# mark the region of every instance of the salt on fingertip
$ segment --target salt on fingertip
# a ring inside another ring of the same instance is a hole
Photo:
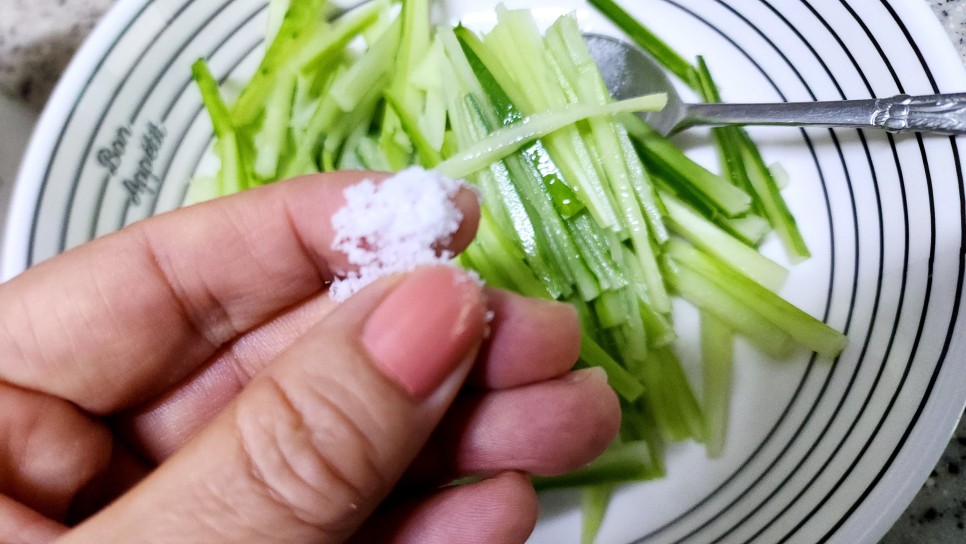
[[[330,297],[337,301],[344,300],[381,277],[412,270],[419,266],[451,263],[454,256],[451,251],[437,249],[449,243],[462,222],[463,214],[454,201],[457,192],[467,184],[419,167],[410,167],[378,183],[366,179],[344,189],[345,204],[331,218],[334,234],[331,248],[344,254],[352,270],[337,270],[335,278],[329,288]]]

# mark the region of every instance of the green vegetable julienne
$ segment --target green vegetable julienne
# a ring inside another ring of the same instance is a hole
[[[415,164],[467,179],[485,193],[478,236],[456,262],[477,271],[491,285],[573,303],[581,320],[581,364],[603,367],[623,406],[621,436],[601,459],[574,474],[535,480],[540,488],[587,486],[587,541],[591,541],[613,485],[662,476],[664,445],[681,440],[704,442],[711,456],[726,452],[732,338],[740,335],[772,357],[784,357],[803,348],[833,359],[845,348],[846,337],[778,296],[788,270],[760,254],[755,247],[770,230],[785,244],[793,261],[808,256],[804,241],[759,150],[742,129],[715,133],[725,176],[704,168],[630,112],[663,107],[663,96],[648,96],[615,103],[585,47],[574,15],[562,16],[542,35],[530,12],[497,7],[497,24],[483,35],[464,27],[433,28],[429,0],[372,0],[332,20],[326,20],[326,0],[272,0],[269,37],[263,60],[236,99],[227,105],[204,59],[191,68],[212,122],[220,168],[216,176],[198,176],[189,191],[190,200],[224,195],[300,174],[346,168],[395,170]],[[652,55],[710,101],[718,97],[704,61],[691,64],[611,0],[589,0]],[[674,349],[678,338],[672,320],[672,295],[701,309],[703,361],[680,361]],[[701,364],[705,381],[701,398],[694,393],[683,367]]]

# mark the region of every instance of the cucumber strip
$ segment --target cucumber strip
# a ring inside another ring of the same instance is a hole
[[[614,444],[594,461],[584,467],[563,475],[550,477],[535,476],[531,478],[535,488],[539,491],[580,487],[595,485],[618,484],[652,479],[663,476],[663,468],[653,460],[649,444],[643,441]]]
[[[627,286],[629,282],[618,263],[614,259],[610,250],[613,243],[617,243],[616,236],[613,232],[601,229],[586,212],[571,218],[567,223],[568,228],[586,261],[600,284],[601,289],[606,290],[618,289]]]
[[[322,171],[329,171],[334,170],[334,163],[337,157],[341,155],[345,144],[350,135],[361,127],[369,127],[379,104],[380,97],[376,88],[371,93],[365,97],[355,109],[350,112],[337,113],[319,133],[318,138],[323,141],[321,156]],[[311,141],[308,137],[303,140]]]
[[[618,261],[623,267],[639,302],[638,307],[646,332],[650,347],[659,347],[667,345],[677,339],[677,334],[669,317],[670,313],[658,311],[653,303],[648,285],[645,279],[645,275],[639,261],[629,248],[622,244],[612,250],[613,254],[618,255],[623,254],[623,258]]]
[[[262,113],[265,105],[265,97],[270,95],[272,89],[277,81],[276,77],[281,70],[294,69],[293,65],[297,57],[295,53],[310,37],[317,26],[322,23],[321,13],[328,0],[300,0],[290,2],[286,10],[284,17],[253,76],[239,95],[231,110],[232,119],[239,127],[253,123]]]
[[[483,208],[478,237],[479,245],[487,255],[487,263],[496,269],[512,283],[517,291],[528,296],[540,298],[556,298],[562,295],[548,290],[548,285],[552,287],[552,283],[540,280],[525,260],[525,257],[503,231],[497,228],[489,213],[487,208]]]
[[[670,311],[671,305],[670,298],[666,290],[657,261],[657,251],[652,245],[652,237],[645,219],[634,195],[634,191],[624,182],[623,186],[611,187],[610,192],[615,198],[624,228],[634,250],[633,255],[639,262],[643,280],[647,286],[650,296],[651,303],[655,305],[657,311],[664,312]],[[603,154],[595,145],[587,145],[588,149],[593,151],[598,163],[606,162],[599,157]],[[615,181],[605,175],[604,179]],[[622,185],[618,180],[617,184]]]
[[[508,9],[502,5],[497,7],[497,24],[484,39],[485,44],[494,52],[494,56],[505,65],[507,70],[515,79],[521,96],[513,98],[516,103],[518,98],[526,111],[531,114],[533,109],[555,109],[573,101],[568,99],[568,87],[560,85],[560,79],[554,70],[555,66],[545,50],[544,41],[533,15],[530,11],[521,9]]]
[[[750,210],[752,199],[745,191],[731,184],[721,176],[713,173],[690,158],[668,139],[660,135],[642,120],[633,115],[623,115],[621,120],[634,140],[645,164],[672,185],[680,197],[699,202],[702,207],[711,207],[727,217],[731,218],[743,215]]]
[[[600,296],[593,301],[594,312],[601,327],[606,329],[620,326],[626,323],[631,310],[618,290],[609,290],[601,293]]]
[[[749,214],[744,216],[735,218],[730,218],[719,217],[715,224],[739,240],[751,247],[758,247],[769,233],[773,232],[769,222],[758,215]]]
[[[644,387],[640,381],[628,372],[591,337],[586,332],[581,331],[580,357],[587,365],[601,367],[607,374],[609,384],[617,394],[627,401],[633,401],[642,395],[644,391]]]
[[[553,134],[549,134],[542,140],[554,161],[564,174],[564,178],[582,204],[586,206],[599,224],[618,233],[625,233],[612,197],[606,190],[602,175],[579,130],[574,126],[568,126]]]
[[[528,296],[539,298],[554,298],[541,281],[534,276],[530,268],[524,263],[523,256],[510,240],[506,239],[494,225],[484,209],[477,235],[473,242],[465,251],[465,255],[471,259],[472,269],[477,271],[487,283],[499,287],[503,287]]]
[[[362,4],[338,18],[322,32],[316,32],[294,58],[293,62],[302,73],[310,73],[329,63],[334,55],[340,54],[350,43],[354,39],[376,23],[380,17],[389,7],[389,2],[385,0],[371,0]]]
[[[375,86],[382,90],[389,82],[395,50],[398,44],[399,36],[401,31],[398,17],[382,36],[355,62],[349,66],[344,76],[340,77],[332,86],[327,95],[344,111],[350,111],[358,105],[359,101],[370,93]]]
[[[192,74],[201,95],[204,105],[210,116],[215,136],[221,138],[233,133],[236,131],[227,107],[222,97],[217,81],[211,73],[206,61],[198,58],[192,65]]]
[[[357,126],[349,135],[346,139],[339,154],[335,169],[340,170],[363,170],[365,168],[358,156],[357,152],[360,142],[367,137],[368,127],[361,126]]]
[[[324,142],[325,136],[335,124],[341,111],[336,103],[328,97],[324,97],[316,103],[316,108],[303,129],[295,135],[295,148],[291,153],[282,170],[282,178],[288,178],[320,171],[319,166],[315,160]],[[325,88],[331,88],[331,84],[347,74],[342,67],[331,75],[328,84]]]
[[[689,207],[700,216],[713,223],[740,242],[755,249],[766,236],[772,232],[770,224],[764,219],[757,215],[749,214],[732,218],[725,217],[717,210],[702,200],[694,197],[672,182],[664,179],[663,175],[655,173],[651,176],[662,197],[673,197]]]
[[[789,174],[782,164],[775,162],[767,165],[769,172],[770,172],[778,190],[782,191],[788,186],[790,178]]]
[[[254,136],[254,147],[257,151],[254,163],[254,174],[262,179],[275,180],[279,172],[279,162],[288,145],[289,133],[289,122],[291,117],[297,78],[294,74],[282,78],[272,91],[266,108],[264,121],[261,128]]]
[[[764,216],[761,201],[751,184],[747,167],[741,149],[737,127],[715,127],[711,129],[711,133],[723,171],[722,176],[735,186],[740,188],[751,197],[751,205],[748,213]]]
[[[443,81],[443,67],[444,63],[443,50],[440,41],[434,38],[430,47],[422,61],[414,70],[409,79],[409,85],[423,94],[422,101],[422,109],[415,118],[419,128],[428,143],[436,150],[441,150],[447,125],[447,115],[442,87],[448,83]]]
[[[240,148],[241,144],[237,132],[231,132],[221,137],[216,145],[222,162],[219,179],[219,192],[226,195],[236,193],[250,188],[250,184],[246,166],[244,162],[244,155]]]
[[[616,292],[620,298],[622,307],[627,308],[627,313],[623,324],[616,328],[603,331],[610,334],[614,347],[614,351],[619,357],[622,364],[634,375],[639,376],[648,356],[648,349],[649,345],[641,314],[637,309],[637,301],[631,289],[622,289]]]
[[[543,182],[559,214],[565,219],[569,219],[587,208],[580,200],[573,190],[569,187],[561,170],[556,165],[542,141],[538,140],[522,149],[521,153],[540,174],[543,178]]]
[[[540,172],[518,152],[488,166],[488,170],[495,173],[502,186],[501,194],[517,195],[513,201],[515,210],[507,215],[516,226],[528,260],[534,266],[536,275],[549,283],[548,288],[553,293],[566,296],[575,287],[585,300],[592,300],[599,292],[599,284],[583,259],[583,253],[576,248],[568,230],[554,208],[551,197],[545,189]],[[450,33],[441,39],[451,62],[465,78],[476,82],[468,91],[479,91],[479,99],[470,94],[451,108],[451,123],[461,142],[478,141],[491,133],[497,122],[497,114],[483,91],[480,81],[473,74],[473,68],[454,34]],[[499,98],[498,88],[491,88],[490,92]]]
[[[474,177],[483,181],[484,193],[501,195],[493,204],[510,205],[506,212],[498,212],[498,216],[506,216],[504,224],[513,226],[535,274],[547,283],[547,288],[555,297],[568,296],[574,285],[578,288],[585,299],[594,298],[599,288],[585,263],[578,261],[582,254],[572,250],[560,251],[559,244],[571,244],[567,238],[556,240],[538,234],[538,227],[545,228],[552,223],[557,224],[553,217],[555,212],[549,209],[544,211],[551,216],[547,222],[530,220],[532,207],[524,204],[507,168],[510,164],[516,173],[526,172],[524,163],[508,159],[490,166],[487,171],[479,173]],[[471,141],[481,139],[487,130],[485,116],[478,102],[468,97],[463,103],[473,107],[455,107],[451,114],[454,130],[460,140]],[[501,181],[495,186],[491,181],[494,177]],[[542,205],[544,200],[538,199],[537,204]],[[539,185],[539,181],[531,181],[533,185]],[[494,187],[487,191],[487,185]],[[549,264],[556,259],[556,265]]]
[[[659,245],[667,241],[668,235],[662,219],[662,210],[657,200],[653,187],[625,128],[609,119],[593,118],[586,121],[591,127],[592,138],[600,152],[601,162],[610,182],[612,192],[625,209],[624,218],[632,221],[634,216],[626,211],[626,207],[632,205],[625,198],[629,188],[633,188],[632,192],[637,198],[639,207],[648,221],[651,235]],[[575,16],[571,14],[560,17],[550,28],[545,39],[550,56],[555,62],[562,86],[569,84],[576,92],[573,102],[602,105],[612,101],[612,97],[594,60],[587,48]]]
[[[510,125],[522,120],[525,116],[517,105],[520,95],[513,100],[503,86],[512,80],[511,79],[504,66],[492,58],[491,51],[476,34],[462,26],[455,28],[454,33],[469,64],[479,79],[481,87],[491,85],[499,88],[499,92],[489,93],[495,109],[502,125]]]
[[[269,0],[266,15],[265,41],[270,44],[278,34],[285,15],[289,7],[290,0]]]
[[[244,143],[234,125],[227,106],[223,100],[217,82],[211,73],[205,60],[200,58],[192,64],[192,74],[201,94],[204,105],[210,116],[217,142],[215,146],[221,161],[221,167],[219,171],[218,188],[219,194],[225,195],[235,193],[249,188],[251,179],[249,162],[250,154],[243,152]]]
[[[388,171],[394,172],[402,170],[408,165],[412,163],[414,151],[413,145],[407,138],[398,118],[391,108],[384,108],[381,112],[379,125],[382,129],[378,141],[382,154],[386,157],[389,167]]]
[[[722,455],[726,446],[729,423],[734,361],[733,353],[734,337],[731,328],[717,317],[702,311],[700,318],[701,353],[703,376],[703,386],[702,405],[705,418],[706,452],[709,457],[716,458]]]
[[[748,175],[750,183],[760,198],[763,212],[782,243],[790,260],[795,263],[807,260],[811,255],[803,236],[797,225],[796,221],[780,193],[778,185],[764,161],[756,145],[744,131],[739,131],[741,150],[745,163],[749,166]]]
[[[788,273],[787,269],[737,240],[715,224],[709,221],[673,196],[665,194],[662,198],[668,211],[668,224],[674,232],[705,252],[716,257],[773,291],[778,291],[787,279]]]
[[[737,127],[715,127],[710,130],[715,145],[720,163],[724,171],[724,177],[730,180],[732,184],[745,190],[752,198],[752,212],[760,214],[761,204],[751,186],[746,167],[740,149],[739,137],[736,132]],[[702,56],[698,56],[696,70],[701,96],[705,102],[714,103],[721,102],[719,91]]]
[[[661,347],[669,345],[679,338],[673,327],[669,314],[659,312],[654,309],[653,305],[646,303],[639,298],[638,310],[642,318],[649,343],[649,347]]]
[[[312,116],[318,108],[318,103],[323,97],[323,91],[327,91],[333,79],[332,72],[344,70],[348,60],[344,58],[345,62],[336,62],[328,69],[309,75],[297,74],[292,108],[289,123],[289,128],[293,137],[293,145],[298,143],[297,138],[306,128]]]
[[[581,539],[581,544],[594,544],[603,522],[614,486],[610,484],[602,484],[587,487],[583,489],[581,499],[582,520]]]
[[[670,442],[676,442],[692,439],[702,443],[705,439],[705,426],[704,417],[679,360],[669,347],[662,347],[650,351],[647,363],[641,376],[646,392],[644,397],[653,413],[664,439]]]
[[[495,217],[506,217],[502,222],[504,231],[513,233],[518,246],[526,256],[525,261],[530,267],[534,275],[540,279],[554,298],[569,297],[574,290],[574,280],[570,269],[553,264],[554,256],[549,253],[543,230],[531,220],[531,208],[520,195],[505,163],[501,161],[492,165],[486,172],[479,173],[474,177],[483,180],[484,194],[499,194],[501,201],[497,210],[505,210],[504,214]],[[490,208],[496,207],[498,203],[489,203]]]
[[[511,100],[488,67],[480,58],[480,54],[486,55],[485,49],[477,36],[463,27],[458,27],[455,33],[466,59],[502,126],[511,125],[524,119],[524,115]],[[573,192],[567,185],[562,173],[553,161],[543,144],[538,140],[521,151],[523,155],[539,173],[552,200],[562,216],[567,219],[584,208]]]
[[[428,52],[431,43],[428,0],[402,0],[400,18],[401,29],[391,69],[392,79],[389,85],[389,90],[397,101],[397,108],[387,108],[383,110],[380,126],[380,143],[391,165],[393,170],[400,170],[409,164],[414,145],[408,137],[396,112],[400,109],[405,110],[412,118],[417,119],[423,110],[425,94],[411,85],[412,75]]]
[[[489,67],[481,61],[480,56],[489,54],[476,35],[459,26],[455,33],[466,59],[480,86],[480,91],[487,96],[495,116],[503,127],[521,120],[525,117],[508,96],[491,72]],[[567,186],[566,181],[541,141],[538,140],[523,148],[519,152],[529,164],[529,169],[542,179],[542,183],[558,212],[565,219],[574,215],[584,207],[572,190]],[[491,65],[499,69],[499,64]]]
[[[836,358],[846,346],[847,340],[844,335],[798,308],[736,270],[706,255],[699,250],[682,242],[672,239],[668,246],[668,255],[677,263],[693,270],[776,326],[808,349],[828,358]]]
[[[448,53],[448,64],[451,71],[457,75],[452,85],[448,86],[445,95],[451,127],[450,135],[453,147],[457,149],[486,137],[489,121],[481,118],[483,113],[477,105],[478,100],[473,98],[471,89],[472,73],[462,60],[457,44],[455,53]],[[515,220],[526,219],[525,211],[517,193],[511,184],[499,184],[492,171],[481,171],[471,178],[482,190],[484,195],[489,195],[484,206],[492,209],[498,225],[512,227]],[[533,238],[531,225],[528,230],[520,230],[520,242],[525,243]],[[470,73],[468,80],[461,73],[464,69]],[[449,41],[442,33],[444,44]],[[523,249],[531,247],[524,244]]]
[[[441,153],[431,144],[426,136],[420,128],[417,121],[411,117],[391,91],[387,91],[384,95],[385,100],[399,118],[402,128],[413,143],[420,160],[420,164],[427,168],[432,168],[439,164],[443,159]]]
[[[668,444],[663,438],[656,419],[647,399],[643,396],[632,402],[621,401],[622,417],[619,441],[626,444],[639,443],[647,447],[647,458],[657,474],[664,474],[663,462],[664,454]]]
[[[697,77],[693,66],[647,28],[631,16],[616,3],[612,0],[589,0],[589,3],[620,28],[640,47],[681,80],[692,88],[697,89]]]
[[[543,242],[540,243],[546,250],[546,260],[558,269],[563,277],[575,286],[584,300],[593,300],[600,292],[600,286],[587,264],[585,255],[593,257],[592,250],[578,247],[567,226],[554,207],[551,197],[543,185],[539,173],[518,152],[502,160],[510,172],[510,178],[523,200],[534,227],[541,232]]]
[[[501,22],[484,39],[479,56],[514,103],[524,112],[530,114],[563,108],[568,102],[566,94],[556,82],[558,76],[549,68],[551,61],[547,57],[539,39],[539,34],[531,17],[523,16],[515,32],[502,22],[509,16],[507,10],[499,11]],[[620,232],[622,228],[614,203],[607,190],[593,157],[577,127],[569,126],[545,137],[543,142],[575,194],[588,209],[601,226]],[[526,32],[531,38],[524,44],[520,32]]]
[[[625,127],[621,124],[616,124],[615,128],[624,156],[628,158],[627,163],[631,176],[632,184],[640,205],[650,225],[652,235],[658,244],[663,245],[669,238],[669,234],[663,219],[666,214],[663,203],[659,198],[653,181],[642,162]]]
[[[371,136],[367,135],[360,139],[354,150],[354,154],[356,159],[362,166],[364,170],[377,171],[389,171],[389,163],[378,144]]]
[[[518,292],[515,285],[498,269],[489,264],[486,254],[478,244],[472,244],[454,257],[453,262],[457,265],[464,269],[473,271],[479,276],[481,280],[491,287]]]
[[[409,81],[410,77],[425,56],[430,47],[432,39],[430,35],[429,4],[427,0],[402,0],[401,25],[401,33],[398,45],[398,50],[395,61],[396,77],[391,85],[391,89],[396,95],[409,99],[405,95],[411,88]]]
[[[680,296],[702,311],[713,315],[725,322],[758,349],[773,359],[781,360],[788,359],[798,346],[789,334],[744,304],[736,297],[725,291],[701,274],[684,265],[673,263],[667,270],[666,276],[673,290]]]
[[[607,180],[609,190],[617,204],[625,229],[630,235],[635,252],[640,261],[651,293],[652,301],[658,311],[665,312],[670,310],[670,300],[665,288],[651,243],[652,238],[660,244],[666,241],[668,237],[651,185],[625,132],[618,131],[612,119],[593,118],[585,121],[590,129],[588,146],[596,155]],[[572,68],[558,70],[562,77],[557,80],[563,86],[569,85],[577,93],[573,99],[585,104],[606,105],[610,97],[599,71],[588,51],[574,16],[565,16],[558,19],[547,32],[548,56],[556,61],[556,66]],[[645,223],[645,211],[649,214]]]
[[[794,218],[781,195],[778,183],[761,156],[758,147],[741,127],[718,127],[711,130],[719,150],[719,155],[730,179],[737,185],[746,189],[753,199],[753,210],[766,218],[774,229],[792,262],[800,262],[810,257],[810,253]],[[710,102],[720,102],[720,96],[709,70],[703,58],[699,56],[697,69],[698,79],[704,99]]]
[[[662,94],[637,97],[601,106],[579,104],[567,106],[559,110],[529,116],[518,123],[495,131],[489,137],[441,163],[438,167],[439,171],[451,177],[463,177],[483,169],[488,165],[505,157],[527,143],[582,120],[598,116],[605,116],[622,112],[655,111],[661,109],[666,102],[666,96]]]

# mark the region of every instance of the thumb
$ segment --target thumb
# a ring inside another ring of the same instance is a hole
[[[432,267],[377,283],[346,301],[255,379],[205,430],[125,496],[68,534],[66,542],[339,542],[351,535],[385,497],[420,450],[457,393],[472,364],[486,329],[485,308],[480,287],[453,267]]]

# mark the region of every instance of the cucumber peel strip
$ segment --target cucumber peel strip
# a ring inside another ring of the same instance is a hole
[[[667,97],[663,92],[628,99],[605,105],[571,105],[558,110],[529,116],[517,123],[497,130],[475,145],[465,149],[436,166],[436,170],[445,175],[456,178],[462,178],[479,171],[504,158],[526,144],[563,128],[593,117],[629,112],[658,111],[666,105]]]

